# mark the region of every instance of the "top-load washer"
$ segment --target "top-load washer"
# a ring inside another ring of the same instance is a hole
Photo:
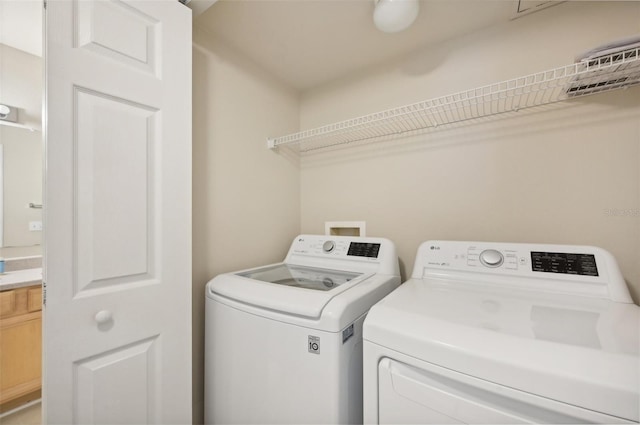
[[[210,423],[362,423],[362,323],[370,307],[398,286],[400,282],[398,260],[394,244],[388,239],[332,236],[301,235],[295,238],[284,262],[254,269],[219,275],[208,283],[206,289],[205,356],[205,422]]]
[[[606,251],[594,247],[470,242],[430,241],[422,244],[418,251],[412,278],[371,309],[364,325],[364,422],[369,423],[613,423],[638,422],[640,409],[639,352],[640,308],[633,304],[615,259]]]

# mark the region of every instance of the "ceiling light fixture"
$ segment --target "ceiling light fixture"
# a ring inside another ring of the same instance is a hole
[[[375,5],[373,19],[376,27],[383,32],[392,33],[403,31],[409,27],[415,20],[419,11],[419,0],[375,0]]]

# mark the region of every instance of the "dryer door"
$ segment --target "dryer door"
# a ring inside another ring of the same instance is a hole
[[[384,424],[436,424],[466,423],[471,424],[556,423],[630,423],[622,419],[583,409],[478,379],[424,362],[418,367],[412,366],[384,357],[378,364],[379,388],[379,423]]]

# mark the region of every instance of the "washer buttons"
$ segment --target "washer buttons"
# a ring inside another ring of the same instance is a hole
[[[322,246],[323,251],[328,253],[332,251],[335,247],[335,242],[333,241],[326,241],[325,243],[324,241],[323,248]]]

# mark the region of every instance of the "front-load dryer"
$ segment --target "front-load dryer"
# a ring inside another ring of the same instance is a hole
[[[208,283],[206,289],[205,356],[205,422],[210,423],[298,423],[362,423],[362,323],[371,306],[395,289],[400,283],[398,260],[394,244],[388,239],[332,236],[301,235],[294,239],[284,262],[263,267],[219,275]]]
[[[368,424],[461,423],[638,423],[640,409],[639,352],[640,308],[633,304],[615,259],[607,252],[596,247],[440,241],[430,241],[420,245],[411,279],[371,309],[364,324],[364,422]]]

